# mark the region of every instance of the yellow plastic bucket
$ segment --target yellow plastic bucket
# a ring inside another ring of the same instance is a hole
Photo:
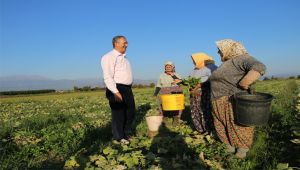
[[[162,104],[162,109],[166,111],[183,110],[184,108],[184,94],[162,94],[164,95],[160,95],[161,100]]]

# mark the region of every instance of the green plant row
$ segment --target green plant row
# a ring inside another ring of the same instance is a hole
[[[172,118],[168,118],[166,126],[160,128],[159,135],[152,139],[147,137],[147,126],[145,122],[145,115],[157,113],[157,99],[152,96],[154,88],[134,89],[137,111],[136,118],[134,124],[133,139],[130,145],[116,145],[111,142],[111,112],[103,92],[77,93],[72,93],[57,95],[45,95],[45,97],[38,98],[31,96],[24,98],[0,99],[0,169],[71,169],[75,168],[82,169],[222,169],[275,169],[295,167],[298,159],[292,155],[299,153],[292,141],[296,138],[294,131],[299,122],[296,118],[296,104],[299,85],[293,80],[289,81],[283,80],[260,81],[255,85],[256,91],[271,93],[276,97],[271,106],[272,118],[267,127],[256,128],[256,132],[253,146],[245,160],[239,160],[224,152],[224,146],[215,138],[206,137],[196,132],[190,119],[189,98],[186,98],[186,107],[182,116],[184,121],[182,126],[172,127]]]

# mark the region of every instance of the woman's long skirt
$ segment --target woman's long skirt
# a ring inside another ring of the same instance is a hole
[[[196,129],[199,133],[203,133],[207,132],[210,133],[213,129],[213,120],[211,110],[210,93],[209,89],[204,88],[201,92],[200,90],[198,95],[190,96],[190,101],[191,117],[194,125]]]
[[[225,97],[222,97],[212,101],[214,123],[217,134],[219,138],[223,143],[228,144],[235,147],[242,148],[250,148],[252,144],[253,140],[254,131],[254,127],[249,127],[236,124],[235,119],[234,121],[233,102],[234,102],[233,98],[228,96],[223,96]]]

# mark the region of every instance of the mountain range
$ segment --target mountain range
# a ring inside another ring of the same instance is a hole
[[[102,78],[92,78],[74,79],[76,80],[68,79],[53,79],[37,75],[17,75],[15,76],[10,76],[0,77],[0,91],[8,91],[29,90],[51,89],[60,90],[68,90],[73,89],[74,86],[81,87],[87,86],[94,87],[104,87],[104,83]],[[133,84],[139,84],[148,85],[157,81],[153,80],[145,80],[135,79]]]

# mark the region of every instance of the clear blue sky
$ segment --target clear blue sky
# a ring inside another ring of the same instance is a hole
[[[113,36],[121,34],[126,36],[129,42],[127,53],[136,79],[156,79],[163,70],[163,62],[170,60],[175,63],[177,72],[183,76],[187,76],[193,68],[190,54],[197,52],[204,52],[212,56],[216,61],[217,65],[221,64],[215,45],[215,41],[220,39],[229,38],[242,42],[251,55],[267,65],[267,75],[289,74],[300,75],[300,58],[299,54],[300,42],[300,0],[252,0],[247,1],[231,0],[227,1],[221,0],[122,0],[6,0],[0,0],[0,12],[1,16],[0,29],[0,76],[23,75],[39,75],[55,79],[69,79],[102,77],[102,71],[100,65],[101,56],[112,49],[111,40]]]

